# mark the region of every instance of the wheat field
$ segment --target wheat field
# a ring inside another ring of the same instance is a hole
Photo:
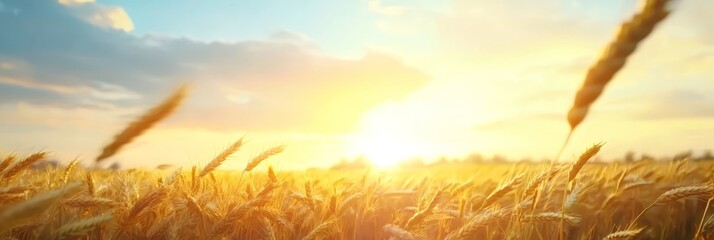
[[[221,171],[195,167],[190,170],[91,170],[73,165],[39,170],[25,167],[44,158],[44,152],[22,158],[4,157],[0,190],[0,233],[3,239],[561,239],[712,239],[714,235],[714,211],[705,209],[714,192],[711,182],[714,166],[710,161],[642,162],[631,163],[519,164],[500,163],[404,170],[374,170],[285,172]],[[581,157],[588,158],[594,155],[592,148]]]
[[[90,166],[82,166],[77,159],[64,166],[35,167],[50,157],[46,152],[23,154],[3,153],[0,159],[0,239],[407,239],[537,239],[541,240],[630,239],[714,239],[714,211],[708,208],[714,198],[714,161],[649,161],[604,163],[591,161],[605,145],[596,144],[584,150],[578,158],[538,163],[496,163],[466,164],[408,169],[370,170],[312,170],[296,172],[281,172],[269,167],[267,171],[255,170],[259,166],[268,166],[267,160],[283,151],[285,146],[272,147],[245,162],[245,168],[238,171],[222,171],[219,167],[245,144],[240,138],[206,164],[188,169],[163,167],[152,170],[111,170],[102,168],[102,163],[178,108],[189,90],[185,86],[132,122],[106,145]],[[624,24],[601,58],[590,68],[567,116],[572,132],[583,121],[590,107],[637,46],[669,13],[665,0],[648,0],[639,14]]]

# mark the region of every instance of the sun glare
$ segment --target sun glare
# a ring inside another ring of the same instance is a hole
[[[381,111],[374,111],[366,114],[362,120],[361,129],[358,133],[353,136],[352,147],[352,155],[364,157],[377,167],[384,168],[394,167],[400,162],[415,157],[421,156],[431,149],[426,149],[425,144],[420,144],[418,133],[419,127],[411,121],[405,121],[404,117],[397,114]]]
[[[408,144],[404,142],[405,139],[392,135],[365,134],[358,136],[354,145],[355,151],[358,155],[364,156],[368,160],[377,167],[383,168],[394,167],[400,162],[412,156],[412,153]]]

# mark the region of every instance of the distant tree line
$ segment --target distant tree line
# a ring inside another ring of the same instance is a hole
[[[439,166],[471,164],[500,163],[531,163],[546,162],[550,159],[545,159],[536,160],[531,158],[511,159],[498,154],[488,157],[482,155],[477,153],[474,153],[462,158],[453,158],[441,157],[433,161],[426,161],[421,158],[411,158],[399,162],[397,166],[403,168],[413,168]],[[714,160],[714,153],[710,150],[701,151],[698,155],[691,150],[687,150],[667,157],[658,157],[645,153],[638,154],[632,151],[628,151],[622,158],[618,158],[607,160],[611,162],[625,162],[630,163],[640,161],[678,161],[688,159],[691,161],[709,161]],[[343,158],[337,163],[329,168],[335,170],[356,169],[364,169],[372,167],[372,163],[365,157],[361,156],[353,159],[349,159]],[[60,167],[64,167],[64,164],[60,164],[58,160],[48,160],[39,162],[33,165],[33,168],[38,169]],[[114,161],[107,169],[116,170],[122,169],[121,165]],[[606,160],[595,158],[593,161],[607,162]]]
[[[546,162],[550,160],[546,158],[536,160],[531,158],[511,159],[497,154],[490,157],[487,157],[477,153],[473,153],[463,158],[453,158],[441,157],[433,161],[428,162],[420,158],[413,158],[400,161],[397,166],[403,168],[413,168],[439,166],[470,164],[503,163],[531,163]],[[608,159],[595,158],[593,161],[601,162],[626,162],[630,163],[640,161],[680,161],[686,159],[693,161],[707,161],[714,160],[714,155],[711,150],[705,150],[698,154],[694,154],[693,150],[688,150],[672,155],[674,156],[658,157],[645,153],[638,154],[632,151],[628,151],[622,158]],[[350,160],[348,159],[342,159],[336,164],[329,168],[335,170],[354,169],[362,169],[372,167],[372,163],[365,157],[361,156]]]

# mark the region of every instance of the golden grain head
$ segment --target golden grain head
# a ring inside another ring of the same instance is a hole
[[[639,228],[637,229],[620,231],[612,233],[607,235],[603,240],[630,240],[635,239],[641,234],[644,229],[645,228]]]
[[[125,127],[120,133],[115,136],[112,142],[105,146],[99,156],[96,157],[96,162],[100,162],[114,155],[127,144],[137,137],[141,135],[160,121],[164,119],[174,112],[176,108],[180,105],[187,94],[188,89],[188,85],[184,85],[179,88],[169,97],[161,103],[148,111]]]
[[[712,196],[714,193],[714,187],[707,185],[699,185],[695,186],[688,186],[672,189],[662,194],[655,202],[663,204],[668,203],[682,199],[694,196]]]

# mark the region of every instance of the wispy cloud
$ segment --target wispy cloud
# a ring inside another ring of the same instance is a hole
[[[73,15],[88,22],[101,27],[117,29],[125,31],[132,31],[134,28],[134,24],[124,9],[120,7],[110,6],[96,3],[94,0],[59,0],[59,3],[68,7]]]
[[[158,99],[160,95],[180,82],[194,82],[195,90],[185,114],[177,117],[176,126],[204,127],[214,129],[249,129],[255,131],[344,132],[354,128],[362,113],[382,101],[403,96],[420,87],[427,81],[428,76],[401,63],[399,59],[377,52],[370,52],[360,59],[337,59],[321,53],[309,38],[287,31],[281,31],[264,40],[236,42],[199,42],[184,38],[175,38],[149,35],[140,37],[110,28],[95,25],[91,20],[75,17],[75,12],[80,10],[90,15],[103,15],[109,7],[93,2],[59,4],[47,0],[38,5],[23,1],[5,1],[6,6],[21,10],[19,15],[0,14],[0,31],[14,33],[0,40],[0,59],[25,63],[25,68],[3,68],[0,72],[0,84],[26,94],[5,95],[6,103],[29,101],[40,104],[43,98],[36,97],[43,92],[57,93],[51,98],[44,98],[46,104],[61,105],[56,103],[76,104],[111,104],[119,106],[136,106],[138,98],[142,98],[142,104]]]
[[[381,1],[383,0],[369,0],[368,3],[368,7],[370,11],[380,14],[385,15],[401,15],[408,11],[410,9],[404,6],[398,6],[386,5]]]

